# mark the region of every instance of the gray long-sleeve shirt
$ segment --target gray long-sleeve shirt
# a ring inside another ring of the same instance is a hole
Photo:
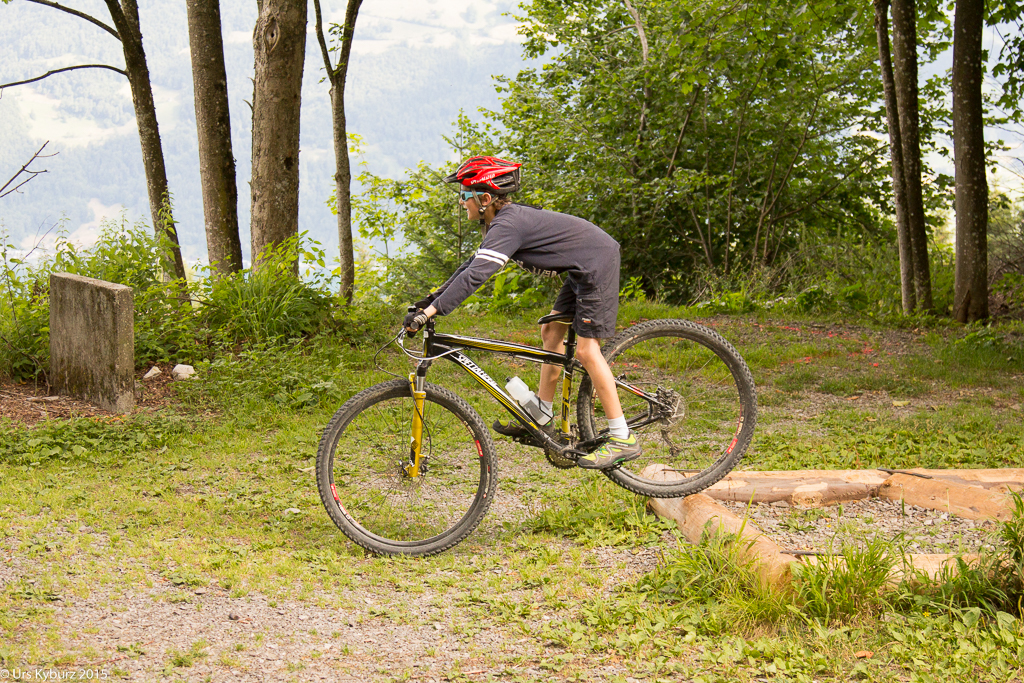
[[[612,237],[595,225],[578,217],[519,204],[510,204],[500,209],[488,228],[480,248],[434,293],[438,296],[433,303],[439,314],[446,315],[452,311],[511,260],[530,272],[547,275],[567,273],[584,289],[595,280],[594,276],[614,262],[610,257],[618,253],[619,245]]]

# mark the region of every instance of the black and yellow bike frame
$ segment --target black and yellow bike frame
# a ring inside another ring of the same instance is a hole
[[[424,387],[426,374],[434,359],[442,357],[456,363],[472,376],[510,413],[525,426],[537,441],[558,452],[565,453],[570,457],[581,455],[564,444],[560,444],[540,428],[526,411],[488,374],[461,351],[467,349],[477,349],[543,364],[562,366],[562,396],[559,425],[561,434],[568,437],[570,433],[569,414],[574,370],[585,371],[575,359],[576,336],[574,328],[568,327],[564,354],[525,345],[488,339],[438,333],[434,329],[434,321],[430,319],[423,329],[423,359],[409,378],[415,407],[412,422],[410,445],[410,459],[405,469],[410,478],[420,476],[422,459],[423,415],[425,394]]]
[[[426,394],[424,388],[426,373],[434,360],[444,358],[456,363],[472,376],[517,420],[525,426],[535,441],[552,451],[574,460],[592,451],[607,440],[607,430],[603,430],[596,438],[584,441],[574,442],[570,431],[569,414],[574,372],[587,372],[575,358],[576,334],[572,327],[568,326],[565,342],[565,353],[552,352],[536,347],[497,340],[439,333],[434,330],[434,320],[429,320],[423,329],[423,355],[415,373],[409,375],[410,386],[415,406],[410,437],[410,458],[404,470],[411,478],[421,475],[424,406]],[[497,382],[461,351],[475,349],[543,364],[562,366],[562,396],[558,434],[562,443],[543,430]],[[627,422],[631,429],[639,429],[660,419],[658,409],[669,409],[656,395],[615,378],[616,386],[644,399],[648,409],[637,415],[627,416]]]

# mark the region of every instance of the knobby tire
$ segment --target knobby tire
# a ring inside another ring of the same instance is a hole
[[[419,478],[408,477],[402,466],[409,461],[411,424],[414,407],[409,381],[399,379],[376,385],[350,398],[335,414],[323,432],[318,451],[316,470],[319,495],[332,520],[352,541],[375,554],[421,556],[443,552],[466,538],[478,525],[489,508],[497,488],[496,452],[488,429],[474,409],[449,390],[426,382],[425,388],[423,452],[426,457],[425,471]]]
[[[650,423],[633,429],[644,450],[638,459],[603,471],[613,482],[637,494],[661,498],[679,497],[697,493],[718,482],[735,467],[750,444],[756,423],[757,406],[755,386],[749,369],[734,347],[714,330],[686,320],[653,320],[629,327],[601,347],[614,376],[647,393],[661,392],[662,403],[674,406],[670,411],[657,406],[662,419],[654,420],[644,412],[651,407],[651,403],[622,388],[617,391],[629,424]],[[602,432],[605,420],[589,376],[581,381],[577,402],[577,420],[583,440],[595,438]],[[661,479],[654,474],[642,475],[643,468],[657,463],[686,477]]]

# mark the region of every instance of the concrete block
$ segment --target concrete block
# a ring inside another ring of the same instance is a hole
[[[87,400],[105,409],[120,413],[130,412],[134,406],[134,325],[133,292],[130,287],[66,273],[53,273],[50,277],[50,381],[56,392]]]

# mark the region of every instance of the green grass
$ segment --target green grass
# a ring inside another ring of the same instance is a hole
[[[674,550],[677,532],[599,474],[552,470],[537,453],[501,446],[498,495],[515,490],[524,507],[505,515],[493,511],[479,530],[455,549],[432,559],[402,560],[368,557],[338,532],[321,507],[312,471],[320,430],[347,396],[390,376],[374,368],[373,355],[388,335],[382,327],[359,346],[322,337],[285,348],[265,344],[200,367],[200,378],[181,385],[180,405],[155,416],[49,423],[29,430],[0,424],[0,545],[27,568],[0,592],[0,667],[88,663],[96,654],[80,651],[62,633],[54,607],[58,599],[102,594],[112,601],[161,586],[161,599],[199,605],[195,589],[219,587],[238,600],[298,601],[353,614],[360,623],[376,619],[417,626],[424,614],[469,638],[484,627],[498,627],[530,652],[521,663],[492,651],[488,661],[514,681],[523,666],[585,681],[604,663],[626,661],[636,677],[714,681],[783,680],[1006,680],[1020,667],[1024,636],[985,574],[969,574],[928,591],[906,590],[879,602],[878,570],[890,548],[869,548],[860,565],[830,566],[806,574],[793,594],[765,591],[724,545]],[[936,326],[921,333],[877,327],[839,327],[832,322],[761,317],[707,319],[748,358],[758,384],[761,427],[742,466],[767,469],[874,467],[1024,467],[1024,367],[1014,338],[985,333],[964,341],[965,330]],[[537,343],[537,310],[514,316],[456,314],[444,320],[445,330]],[[185,676],[198,663],[234,667],[247,643],[221,651],[201,641],[162,660],[167,676]],[[490,423],[500,412],[470,377],[437,363],[429,378],[463,395]],[[483,355],[476,361],[499,381],[515,373],[535,386],[537,366]],[[623,305],[620,321],[686,316],[687,311],[648,302]],[[654,574],[618,578],[628,557],[647,552],[661,557]],[[377,362],[404,377],[412,365],[391,348]],[[372,609],[351,596],[374,595]],[[790,522],[798,527],[807,520],[795,511]]]

